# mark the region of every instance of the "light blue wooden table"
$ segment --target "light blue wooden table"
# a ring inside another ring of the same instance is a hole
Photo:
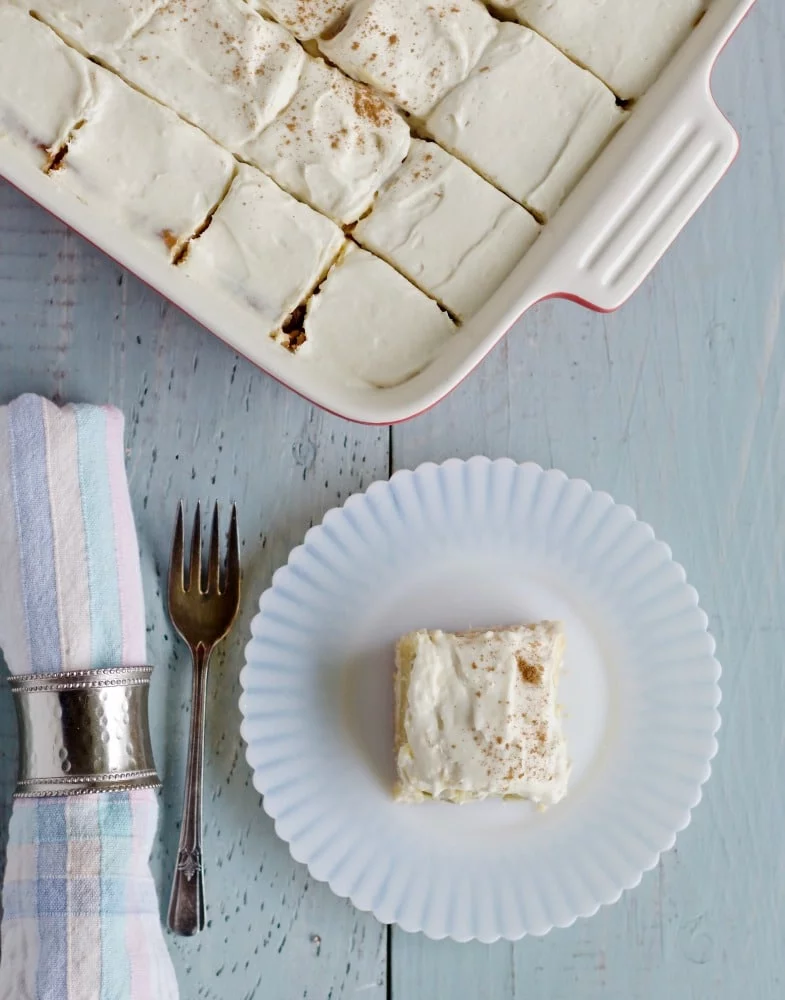
[[[729,175],[633,301],[612,317],[595,316],[567,303],[544,304],[532,311],[466,384],[432,413],[394,430],[359,428],[325,415],[282,389],[11,189],[0,186],[0,403],[27,389],[65,400],[113,401],[127,413],[128,464],[145,568],[151,660],[159,665],[153,700],[155,751],[165,781],[161,830],[153,865],[163,898],[168,894],[181,800],[190,667],[163,614],[161,591],[176,498],[237,499],[242,512],[247,589],[241,623],[212,677],[206,811],[209,926],[197,940],[169,940],[185,1000],[279,1000],[357,998],[364,1000],[596,1000],[777,1000],[785,995],[785,572],[785,3],[762,0],[721,60],[716,75],[716,96],[742,135],[742,155]],[[259,594],[306,530],[331,506],[397,468],[477,453],[533,460],[585,479],[632,506],[669,542],[703,597],[724,667],[723,729],[715,772],[691,826],[639,888],[593,918],[542,939],[484,946],[437,942],[385,928],[311,880],[278,840],[253,788],[239,738],[238,679],[247,627]],[[5,825],[15,765],[15,728],[6,688],[0,691],[0,824]]]

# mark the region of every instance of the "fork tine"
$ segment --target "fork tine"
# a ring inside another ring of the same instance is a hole
[[[189,580],[187,589],[189,592],[200,589],[201,583],[201,513],[200,502],[197,502],[194,519],[191,543],[189,571]]]
[[[211,532],[207,573],[207,592],[211,594],[217,594],[220,590],[220,549],[219,526],[219,510],[217,502],[214,507]]]
[[[181,500],[178,505],[178,511],[172,547],[169,572],[169,596],[170,604],[174,594],[182,591],[184,587],[184,536],[183,513],[183,504]]]
[[[236,503],[232,505],[228,542],[228,549],[226,563],[226,569],[225,592],[230,592],[237,595],[239,601],[240,579],[239,534]]]

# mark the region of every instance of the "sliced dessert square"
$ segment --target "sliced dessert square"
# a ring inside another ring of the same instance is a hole
[[[38,167],[46,168],[73,128],[86,112],[92,93],[91,65],[82,55],[65,45],[56,33],[19,7],[0,7],[0,139],[7,139]]]
[[[395,748],[398,780],[394,794],[399,801],[412,802],[434,799],[459,803],[492,797],[528,799],[542,806],[552,805],[566,794],[569,764],[557,707],[557,687],[565,643],[563,628],[560,622],[543,621],[536,624],[453,633],[436,630],[420,630],[401,637],[396,648],[395,703]]]
[[[130,37],[144,25],[155,10],[168,1],[166,0],[78,0],[28,0],[28,5],[47,23],[53,26],[59,34],[90,55],[103,56]]]
[[[391,387],[406,381],[425,367],[454,332],[454,325],[438,305],[382,260],[352,244],[333,266],[323,284],[309,302],[302,326],[288,333],[282,342],[297,351],[297,355],[349,376],[355,383],[383,387]]]
[[[409,0],[358,0],[340,31],[319,41],[320,49],[349,75],[373,86],[393,99],[396,103],[414,116],[423,117],[457,84],[466,78],[479,59],[485,47],[496,33],[498,25],[478,0],[432,0],[428,3],[413,3]]]
[[[369,207],[377,191],[398,167],[408,152],[410,135],[407,124],[383,98],[364,85],[354,82],[320,59],[307,57],[296,94],[286,110],[254,141],[246,146],[245,157],[270,175],[285,189],[342,225],[355,222]]]
[[[184,243],[205,222],[225,192],[234,173],[234,158],[198,129],[181,120],[174,112],[142,95],[109,72],[93,66],[95,93],[94,103],[84,124],[76,129],[68,141],[67,151],[51,175],[57,183],[170,258],[175,258]]]
[[[491,182],[544,220],[553,214],[625,117],[612,92],[598,79],[576,65],[551,44],[529,29],[510,23],[503,23],[471,74],[439,103],[427,120],[427,129],[439,142],[485,176]]]
[[[296,36],[305,41],[314,39],[330,31],[333,26],[340,21],[355,0],[248,0],[256,9],[269,15],[292,32]]]
[[[273,181],[254,168],[241,164],[225,198],[215,212],[209,225],[202,234],[190,242],[181,267],[202,286],[220,292],[241,321],[246,320],[248,310],[252,310],[261,334],[270,334],[279,330],[283,322],[310,293],[324,276],[344,243],[344,234],[338,226],[281,190]]]
[[[675,52],[689,34],[706,7],[706,0],[605,0],[600,4],[577,0],[519,0],[512,5],[519,20],[533,28],[604,81],[619,97],[626,100],[641,96],[654,81]]]
[[[353,236],[360,244],[385,259],[461,320],[468,318],[481,307],[525,254],[538,235],[540,226],[527,211],[435,143],[414,139],[405,162],[378,195],[371,212],[357,223]]]
[[[169,3],[157,10],[143,27],[115,52],[107,62],[136,86],[175,111],[236,153],[255,137],[285,108],[295,93],[306,54],[290,33],[279,25],[265,19],[240,0],[188,0],[184,3]]]

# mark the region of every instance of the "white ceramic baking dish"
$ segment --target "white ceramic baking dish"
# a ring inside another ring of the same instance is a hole
[[[344,385],[280,347],[255,327],[253,315],[198,285],[118,227],[59,188],[4,143],[0,145],[0,175],[161,293],[267,373],[319,406],[351,420],[375,424],[397,423],[424,411],[449,393],[486,355],[529,306],[548,297],[567,297],[598,311],[614,311],[636,290],[677,235],[728,169],[738,149],[738,137],[713,100],[709,81],[715,60],[755,0],[711,0],[708,11],[667,68],[562,207],[523,260],[483,308],[459,332],[429,367],[405,384],[386,390]]]

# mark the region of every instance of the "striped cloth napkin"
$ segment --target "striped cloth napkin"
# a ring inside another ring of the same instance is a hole
[[[0,409],[0,646],[12,673],[21,674],[140,665],[146,662],[144,607],[136,536],[125,473],[122,413],[110,407],[57,406],[29,394]],[[178,996],[172,963],[165,944],[149,862],[158,815],[157,793],[150,788],[125,792],[15,800],[10,825],[0,933],[0,1000],[169,1000]]]

